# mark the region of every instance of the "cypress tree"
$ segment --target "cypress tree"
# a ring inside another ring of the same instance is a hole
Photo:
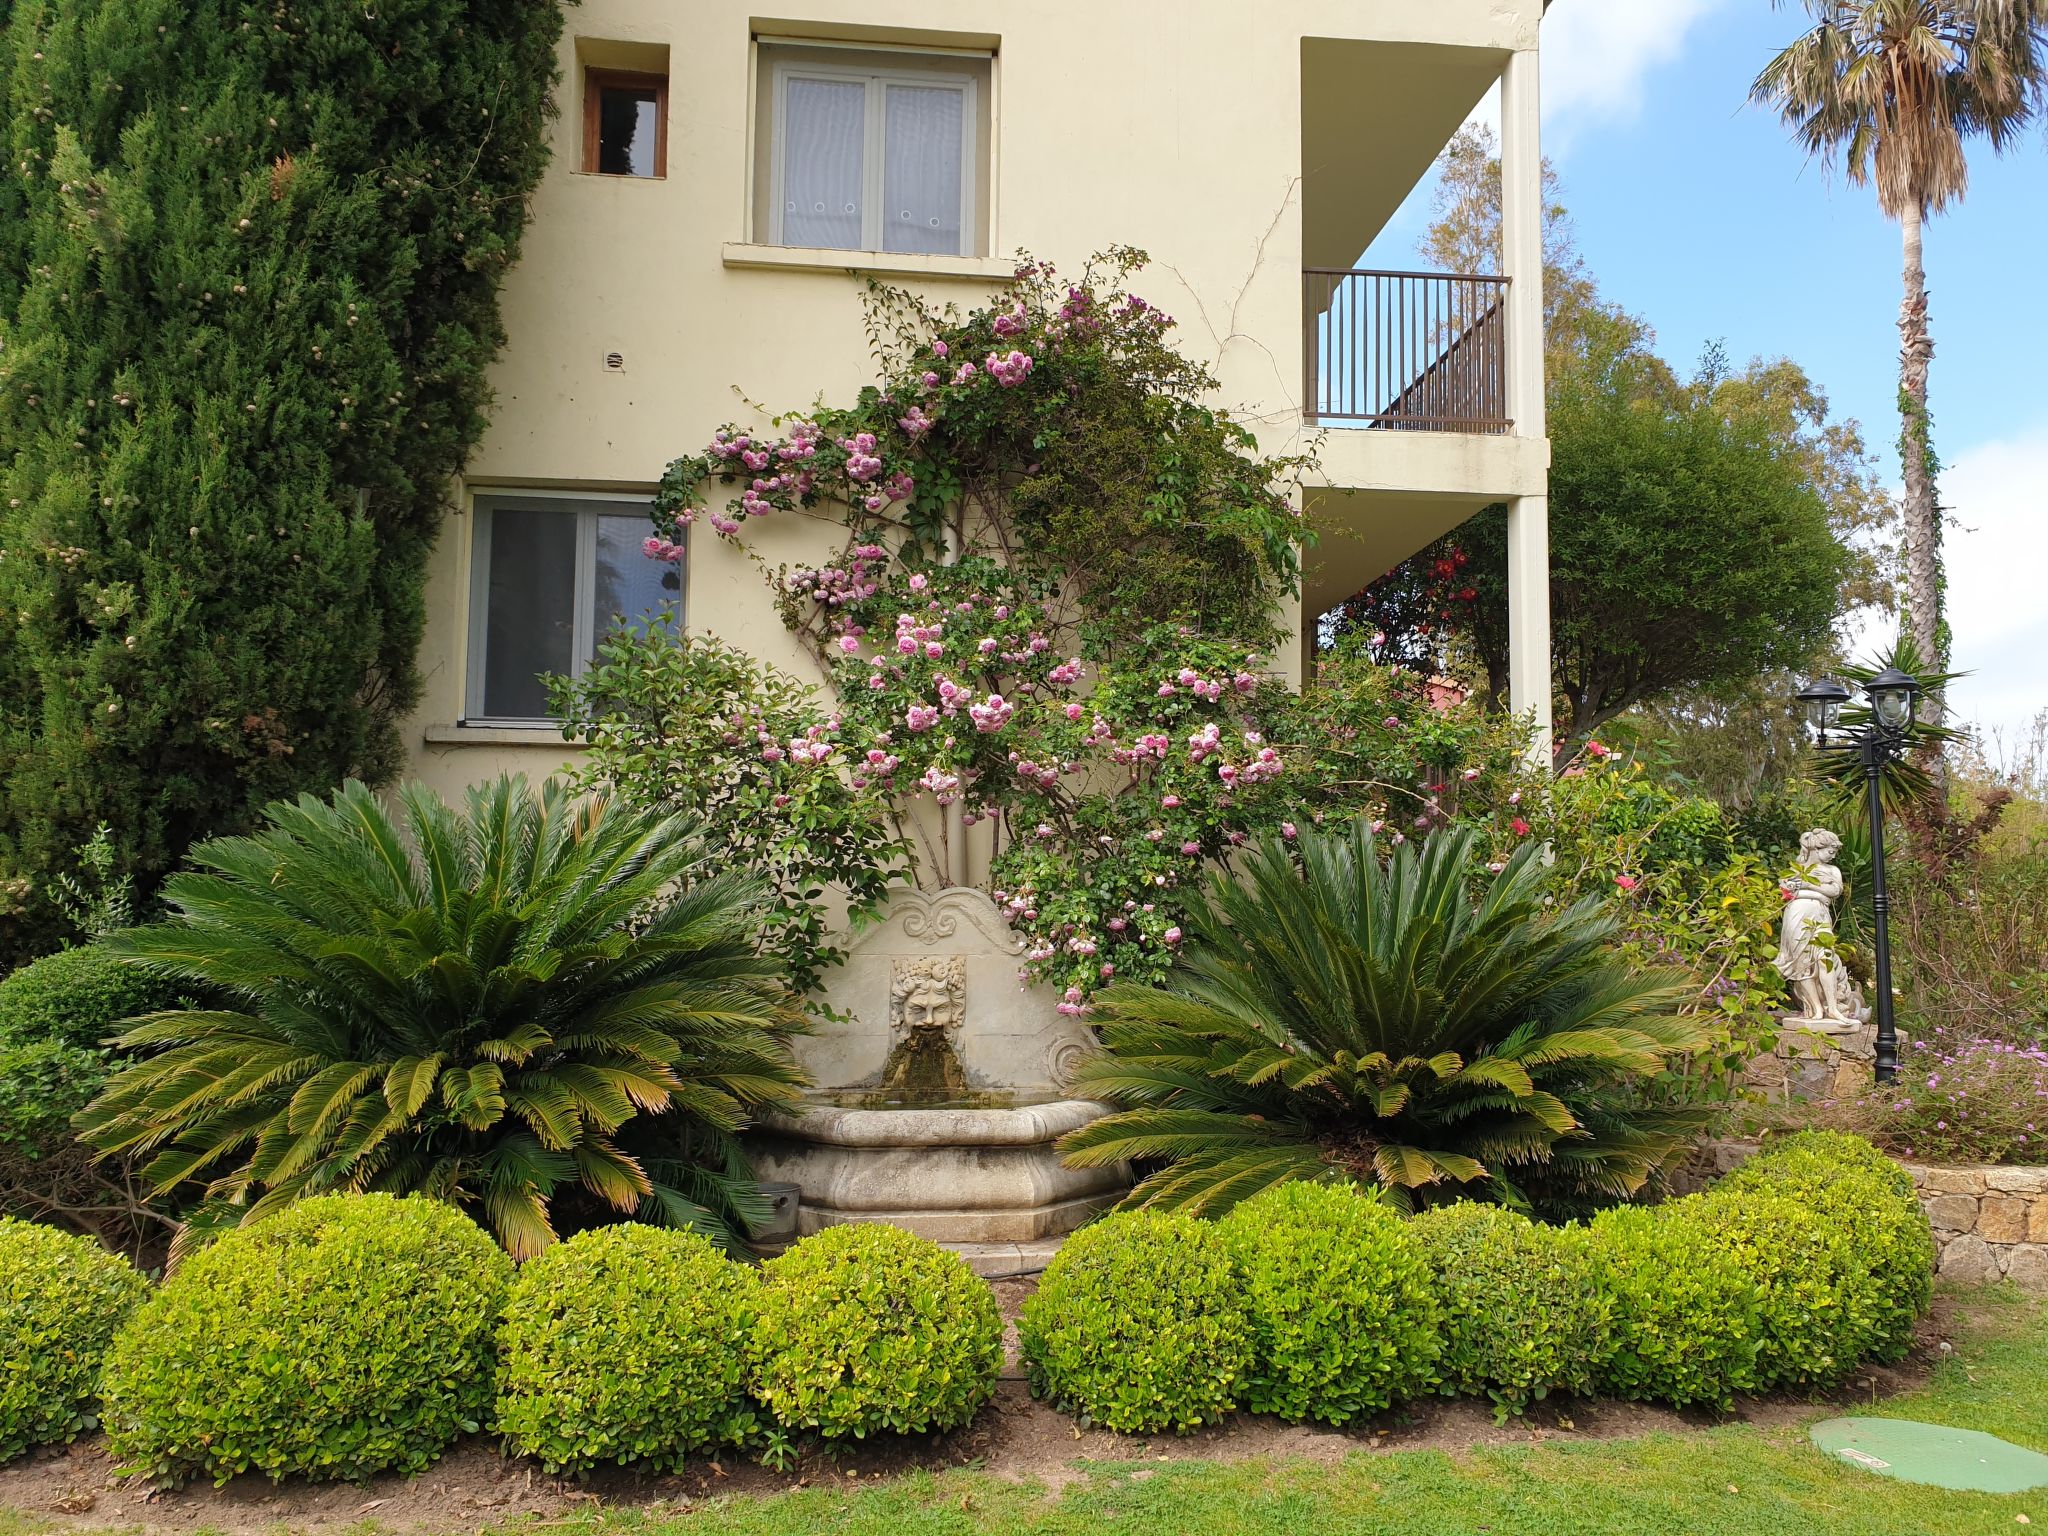
[[[544,162],[561,13],[550,0],[0,0],[0,118],[7,140],[0,184],[0,879],[13,909],[0,948],[46,945],[56,930],[44,893],[97,823],[109,823],[125,869],[146,892],[197,838],[242,827],[265,801],[353,776],[385,781],[403,761],[397,723],[416,698],[424,568],[450,482],[484,427],[485,371],[504,338],[496,300]]]

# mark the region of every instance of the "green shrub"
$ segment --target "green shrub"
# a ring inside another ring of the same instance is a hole
[[[1591,1223],[1588,1248],[1613,1305],[1612,1349],[1596,1379],[1601,1389],[1617,1397],[1667,1402],[1675,1407],[1702,1403],[1726,1411],[1736,1393],[1754,1388],[1759,1344],[1759,1297],[1757,1284],[1717,1238],[1696,1197],[1653,1209],[1626,1206],[1602,1212]]]
[[[1613,1301],[1601,1283],[1583,1228],[1544,1226],[1498,1206],[1465,1202],[1426,1210],[1410,1223],[1430,1266],[1441,1311],[1442,1353],[1436,1367],[1444,1394],[1490,1397],[1502,1420],[1553,1391],[1587,1394],[1611,1345]]]
[[[1710,1192],[1698,1207],[1699,1217],[1756,1284],[1759,1292],[1757,1391],[1776,1388],[1818,1390],[1835,1386],[1878,1347],[1889,1306],[1873,1278],[1854,1223],[1822,1215],[1802,1201],[1764,1187]]]
[[[826,1438],[948,1430],[966,1423],[991,1398],[1002,1357],[1002,1320],[992,1291],[960,1258],[926,1239],[883,1223],[828,1227],[766,1264],[750,1358],[753,1393],[785,1428],[814,1430]]]
[[[1294,1421],[1318,1418],[1337,1425],[1376,1412],[1428,1386],[1439,1347],[1436,1304],[1423,1251],[1401,1216],[1379,1197],[1341,1185],[1280,1184],[1235,1207],[1219,1227],[1237,1269],[1252,1340],[1252,1366],[1244,1382],[1243,1406]]]
[[[1847,1302],[1849,1323],[1869,1328],[1867,1334],[1838,1346],[1861,1357],[1895,1363],[1911,1346],[1917,1321],[1930,1308],[1936,1252],[1931,1229],[1909,1173],[1861,1138],[1832,1131],[1807,1131],[1776,1140],[1717,1184],[1715,1193],[1728,1195],[1761,1191],[1794,1199],[1822,1220],[1837,1225],[1867,1272],[1863,1289]]]
[[[147,1294],[147,1282],[126,1262],[86,1238],[30,1222],[0,1218],[0,1461],[8,1460],[34,1445],[70,1441],[96,1425],[102,1362],[119,1325]]]
[[[74,1048],[95,1049],[104,1045],[127,1019],[176,1005],[178,988],[133,964],[121,961],[96,945],[60,951],[23,966],[0,980],[0,1047],[55,1041]]]
[[[312,1198],[226,1235],[189,1258],[117,1335],[106,1369],[104,1420],[113,1454],[131,1468],[173,1485],[202,1472],[221,1484],[241,1472],[357,1480],[390,1468],[411,1474],[432,1463],[459,1433],[476,1431],[494,1396],[493,1333],[513,1267],[484,1231],[448,1204],[378,1194]]]
[[[528,1261],[513,1283],[498,1336],[500,1358],[495,1425],[515,1451],[541,1459],[547,1472],[580,1472],[600,1462],[647,1465],[656,1470],[675,1470],[700,1446],[743,1439],[755,1422],[746,1398],[744,1341],[753,1326],[758,1280],[698,1234],[641,1225],[624,1225],[586,1231]]]
[[[1142,1211],[1116,1215],[1083,1229],[1066,1240],[1023,1310],[1019,1337],[1033,1392],[1094,1425],[1125,1432],[1190,1431],[1223,1418],[1236,1404],[1252,1366],[1250,1326],[1229,1248],[1215,1225],[1178,1213]]]

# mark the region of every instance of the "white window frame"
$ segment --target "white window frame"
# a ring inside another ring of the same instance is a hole
[[[471,536],[464,723],[490,726],[551,728],[560,725],[557,718],[492,715],[485,711],[486,655],[488,643],[491,544],[493,515],[501,507],[545,512],[577,519],[572,596],[570,676],[580,678],[587,670],[597,637],[596,570],[598,518],[608,515],[645,514],[653,503],[650,495],[588,491],[530,491],[515,489],[478,489],[471,496]],[[681,632],[687,591],[688,554],[680,568],[685,578],[675,600],[675,628]]]
[[[885,252],[883,198],[886,122],[886,88],[892,84],[924,88],[958,87],[962,92],[960,251],[934,255],[973,256],[980,242],[975,219],[982,172],[976,156],[977,82],[973,74],[866,68],[781,61],[772,66],[770,213],[770,244],[788,246],[783,234],[787,83],[791,79],[863,83],[866,89],[862,168],[862,236],[858,250],[875,253]]]

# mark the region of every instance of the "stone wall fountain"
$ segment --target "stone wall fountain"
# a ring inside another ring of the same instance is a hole
[[[1052,997],[1019,981],[1023,945],[985,894],[958,886],[933,895],[905,890],[893,897],[886,920],[864,933],[828,984],[827,1001],[839,1017],[797,1042],[797,1054],[816,1085],[800,1111],[774,1113],[749,1139],[758,1178],[800,1186],[799,1234],[846,1222],[887,1220],[994,1264],[1054,1241],[1118,1199],[1130,1181],[1121,1169],[1063,1169],[1051,1144],[1059,1137],[1108,1113],[1104,1105],[1070,1098],[1063,1087],[1072,1065],[1095,1045],[1086,1023],[1058,1014]]]

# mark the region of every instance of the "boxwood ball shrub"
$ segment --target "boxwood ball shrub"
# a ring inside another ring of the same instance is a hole
[[[1431,1269],[1441,1320],[1442,1352],[1436,1367],[1443,1394],[1491,1398],[1502,1420],[1554,1391],[1587,1394],[1611,1344],[1613,1303],[1590,1254],[1585,1229],[1545,1226],[1499,1206],[1463,1201],[1423,1211],[1409,1224]]]
[[[1759,1344],[1759,1287],[1716,1235],[1697,1196],[1655,1208],[1621,1207],[1602,1212],[1591,1222],[1588,1248],[1613,1304],[1613,1345],[1595,1381],[1598,1389],[1615,1396],[1686,1406],[1698,1403],[1726,1411],[1737,1393],[1754,1388]]]
[[[1241,1393],[1244,1407],[1297,1422],[1315,1417],[1337,1425],[1379,1411],[1428,1386],[1439,1347],[1437,1308],[1424,1251],[1402,1217],[1379,1197],[1345,1186],[1296,1182],[1274,1187],[1236,1206],[1219,1227],[1237,1270],[1252,1342],[1252,1362]]]
[[[1884,1331],[1888,1306],[1873,1278],[1856,1223],[1821,1215],[1804,1202],[1764,1187],[1709,1192],[1700,1205],[1700,1217],[1759,1288],[1757,1389],[1821,1390],[1838,1384],[1876,1347]]]
[[[1002,1357],[1002,1321],[993,1293],[962,1258],[915,1234],[882,1223],[827,1227],[765,1264],[750,1357],[752,1392],[784,1428],[814,1431],[826,1439],[947,1430],[963,1425],[991,1398]]]
[[[176,1006],[179,988],[135,965],[119,960],[96,946],[59,951],[20,967],[0,981],[0,1045],[55,1041],[74,1048],[99,1048],[132,1017]]]
[[[526,1262],[513,1281],[500,1330],[496,1425],[512,1450],[541,1459],[546,1472],[578,1472],[605,1461],[674,1471],[695,1449],[744,1439],[757,1421],[746,1394],[744,1342],[752,1331],[758,1281],[750,1269],[727,1259],[709,1240],[695,1233],[630,1224],[586,1231]]]
[[[454,1207],[427,1199],[374,1194],[317,1196],[224,1235],[186,1260],[117,1335],[105,1372],[103,1422],[116,1460],[167,1485],[204,1473],[220,1484],[243,1472],[355,1480],[390,1468],[412,1474],[432,1463],[458,1434],[478,1430],[495,1396],[493,1331],[512,1277],[512,1263],[484,1231]]]
[[[1125,1432],[1190,1431],[1223,1418],[1239,1401],[1252,1365],[1250,1323],[1229,1246],[1214,1223],[1176,1213],[1138,1210],[1105,1218],[1067,1238],[1021,1313],[1020,1340],[1032,1391],[1092,1425]]]
[[[1853,1317],[1870,1321],[1870,1336],[1854,1345],[1860,1355],[1892,1363],[1904,1357],[1912,1342],[1916,1322],[1930,1308],[1936,1251],[1930,1225],[1908,1172],[1862,1138],[1838,1132],[1806,1131],[1774,1141],[1715,1185],[1716,1193],[1734,1194],[1760,1190],[1794,1199],[1823,1220],[1843,1225],[1867,1271],[1868,1294],[1851,1307]]]
[[[148,1284],[127,1261],[106,1251],[87,1238],[19,1219],[0,1218],[0,1462],[40,1444],[69,1441],[96,1425],[103,1359],[118,1327],[146,1296]]]

